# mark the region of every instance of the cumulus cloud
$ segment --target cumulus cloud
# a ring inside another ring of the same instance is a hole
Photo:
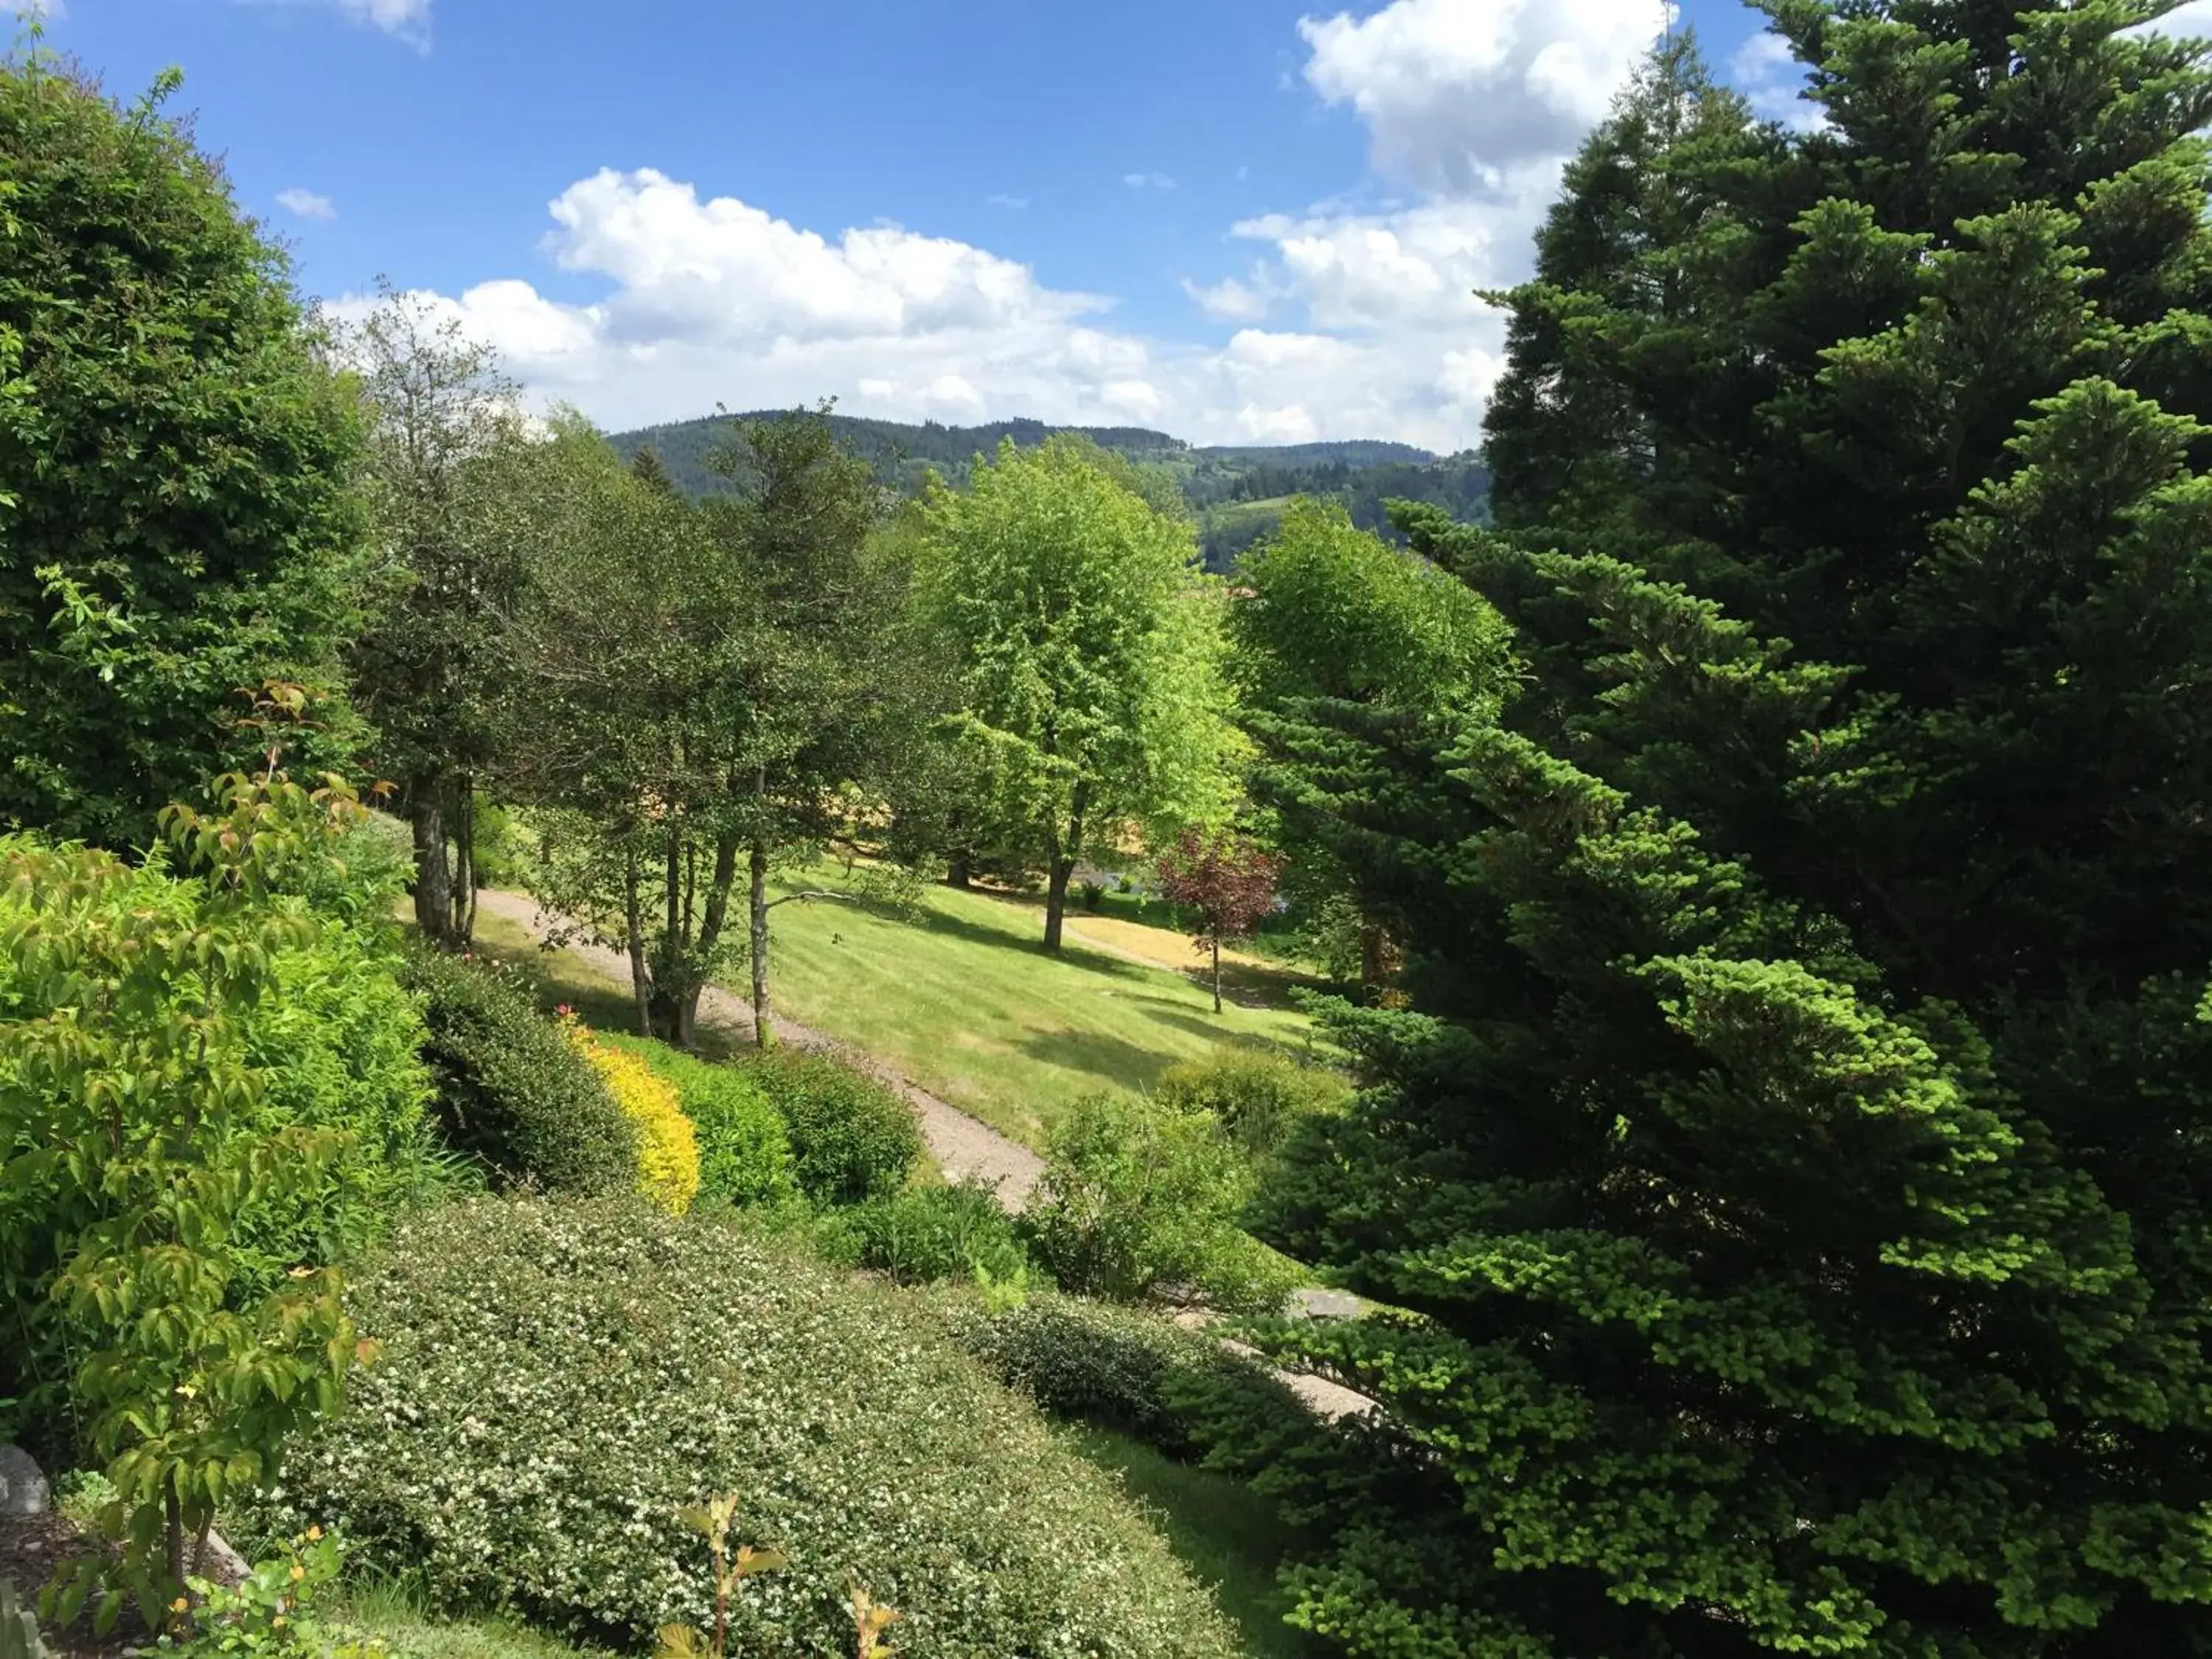
[[[279,191],[275,199],[281,207],[295,216],[307,219],[330,221],[337,217],[334,204],[329,197],[301,188],[295,187]]]
[[[1395,0],[1369,15],[1306,19],[1304,79],[1323,100],[1351,108],[1368,128],[1376,167],[1409,199],[1379,207],[1325,206],[1254,216],[1229,228],[1234,269],[1188,274],[1184,290],[1226,338],[1169,341],[1115,325],[1107,298],[1048,283],[1031,266],[970,243],[890,223],[840,230],[809,228],[649,169],[593,173],[556,198],[541,251],[569,280],[602,291],[586,304],[553,299],[511,276],[435,302],[499,350],[541,400],[572,402],[611,428],[733,408],[790,405],[834,394],[849,413],[964,422],[1024,414],[1056,422],[1150,424],[1198,441],[1287,441],[1376,435],[1452,452],[1472,445],[1503,362],[1503,322],[1475,294],[1526,276],[1530,237],[1565,161],[1662,28],[1664,0]],[[1131,190],[1169,189],[1166,174],[1127,173]]]
[[[1531,171],[1571,150],[1668,23],[1668,0],[1397,0],[1364,19],[1346,13],[1302,19],[1298,28],[1310,50],[1305,79],[1326,101],[1352,107],[1369,127],[1376,165],[1386,173],[1428,192],[1455,195],[1507,193]]]

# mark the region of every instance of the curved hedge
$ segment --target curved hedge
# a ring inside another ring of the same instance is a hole
[[[684,1112],[695,1127],[701,1176],[699,1197],[740,1206],[782,1204],[798,1196],[792,1152],[784,1120],[753,1078],[736,1066],[708,1060],[657,1042],[604,1030],[595,1034],[603,1043],[642,1056],[654,1072],[677,1088]]]
[[[428,1036],[422,1052],[435,1084],[434,1111],[448,1145],[479,1158],[502,1182],[584,1194],[625,1192],[635,1187],[639,1169],[635,1131],[586,1059],[574,1049],[556,1022],[539,1011],[529,986],[506,970],[418,948],[407,958],[406,982],[423,998]]]
[[[639,1192],[664,1211],[680,1215],[690,1209],[701,1188],[701,1159],[696,1128],[684,1110],[677,1087],[655,1072],[644,1055],[631,1048],[610,1045],[563,1009],[562,1026],[573,1048],[581,1054],[607,1087],[635,1131]]]
[[[383,1348],[382,1362],[356,1376],[345,1412],[294,1452],[281,1486],[247,1518],[270,1533],[337,1522],[371,1570],[405,1571],[432,1600],[451,1606],[503,1602],[541,1620],[617,1642],[641,1643],[665,1621],[704,1622],[710,1613],[705,1551],[675,1510],[723,1490],[739,1494],[736,1539],[787,1549],[789,1568],[744,1581],[732,1613],[731,1651],[837,1658],[853,1650],[847,1591],[855,1581],[904,1613],[896,1631],[903,1659],[1111,1655],[1119,1659],[1221,1659],[1238,1645],[1216,1607],[1110,1479],[1065,1448],[1029,1405],[992,1383],[911,1293],[854,1281],[705,1212],[673,1219],[630,1202],[477,1199],[414,1217],[352,1291],[356,1320]]]

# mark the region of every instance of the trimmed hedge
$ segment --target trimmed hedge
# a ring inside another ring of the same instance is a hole
[[[700,1199],[741,1206],[781,1205],[798,1197],[789,1138],[782,1118],[753,1076],[736,1066],[707,1060],[656,1041],[610,1032],[598,1032],[600,1042],[640,1055],[678,1091],[684,1112],[695,1126],[701,1172]]]
[[[639,1178],[636,1134],[615,1098],[585,1058],[572,1048],[556,1022],[539,1011],[532,988],[516,974],[473,959],[462,960],[418,946],[409,953],[404,979],[423,999],[428,1039],[422,1052],[435,1082],[434,1109],[448,1145],[479,1158],[502,1183],[589,1194],[629,1191]]]
[[[672,1620],[705,1626],[712,1612],[706,1551],[676,1510],[721,1491],[740,1498],[733,1540],[782,1547],[791,1565],[744,1581],[732,1606],[731,1651],[842,1659],[853,1650],[847,1591],[856,1582],[904,1614],[896,1630],[903,1659],[1111,1655],[1119,1659],[1220,1659],[1239,1645],[1214,1606],[1114,1481],[1060,1443],[1025,1401],[993,1384],[913,1293],[849,1279],[708,1211],[675,1219],[630,1202],[477,1199],[414,1217],[351,1291],[361,1332],[382,1344],[382,1360],[356,1376],[344,1412],[292,1451],[281,1485],[245,1517],[266,1535],[337,1522],[368,1569],[399,1573],[449,1609],[497,1603],[577,1633],[635,1646]]]
[[[562,1014],[563,1030],[574,1049],[583,1056],[605,1085],[635,1131],[639,1192],[651,1202],[673,1215],[688,1212],[701,1189],[701,1161],[695,1127],[684,1111],[677,1088],[656,1072],[643,1055],[632,1049],[609,1045],[564,1008]]]
[[[849,1204],[900,1188],[921,1156],[922,1142],[912,1110],[895,1091],[877,1079],[829,1056],[784,1050],[750,1054],[738,1062],[776,1109],[787,1126],[799,1184],[808,1197],[825,1205]]]

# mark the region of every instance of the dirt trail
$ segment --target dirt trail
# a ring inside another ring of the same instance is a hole
[[[915,1111],[925,1143],[948,1179],[982,1178],[990,1182],[1008,1209],[1019,1210],[1026,1202],[1043,1170],[1039,1155],[907,1079],[872,1056],[780,1014],[774,1025],[778,1040],[802,1049],[830,1053],[878,1078],[900,1094]],[[1333,1382],[1304,1373],[1279,1371],[1276,1374],[1321,1418],[1329,1420],[1372,1411],[1376,1402]],[[701,994],[699,1024],[735,1042],[751,1042],[754,1034],[750,1002],[720,988],[709,986]],[[514,922],[542,944],[546,935],[548,917],[527,894],[482,889],[477,895],[478,910]],[[617,951],[577,939],[562,946],[601,978],[625,989],[629,982],[629,963]],[[1346,1298],[1323,1291],[1300,1293],[1299,1303],[1317,1316],[1341,1315]],[[1085,945],[1144,960],[1100,941],[1085,939]],[[1224,1345],[1248,1354],[1253,1352],[1232,1342]]]

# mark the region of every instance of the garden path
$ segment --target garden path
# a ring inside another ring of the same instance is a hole
[[[915,1111],[927,1146],[948,1180],[979,1177],[990,1182],[1008,1209],[1022,1208],[1042,1175],[1044,1164],[1038,1155],[895,1073],[879,1060],[815,1029],[779,1015],[775,1024],[778,1040],[805,1050],[831,1053],[878,1078],[898,1092]],[[1276,1373],[1317,1416],[1330,1420],[1372,1411],[1374,1401],[1326,1378],[1280,1370]],[[749,1043],[754,1037],[750,1002],[721,988],[708,986],[701,995],[699,1023],[732,1040]],[[508,920],[544,944],[551,919],[528,894],[485,888],[477,894],[478,910]],[[629,964],[621,953],[582,939],[574,939],[562,946],[598,976],[625,988],[629,981]],[[1357,1306],[1356,1299],[1320,1291],[1300,1293],[1300,1303],[1316,1316],[1340,1316]],[[1232,1342],[1224,1345],[1249,1355],[1252,1351]],[[1186,1320],[1203,1323],[1206,1316],[1193,1313]],[[1095,948],[1114,949],[1087,939]]]

